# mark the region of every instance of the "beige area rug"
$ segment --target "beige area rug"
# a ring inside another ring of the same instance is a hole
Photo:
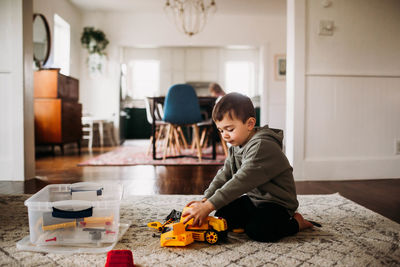
[[[399,243],[400,225],[353,202],[337,194],[332,195],[311,195],[299,196],[300,207],[299,211],[307,218],[320,222],[324,227],[301,232],[294,236],[285,238],[276,243],[261,243],[249,240],[245,234],[237,234],[229,233],[227,242],[211,246],[204,243],[196,242],[185,248],[162,248],[159,244],[159,238],[152,236],[152,231],[145,226],[149,221],[162,220],[173,209],[180,210],[189,200],[200,199],[200,196],[168,195],[146,196],[135,196],[123,201],[121,208],[121,220],[130,222],[131,226],[114,249],[130,249],[133,253],[134,261],[137,266],[400,266],[400,252]],[[106,254],[84,254],[66,255],[17,251],[15,243],[28,234],[28,226],[27,209],[22,203],[29,195],[2,196],[0,198],[0,266],[104,266],[106,259]]]

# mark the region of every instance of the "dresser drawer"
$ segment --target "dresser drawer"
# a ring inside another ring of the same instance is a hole
[[[78,102],[79,96],[79,81],[76,79],[59,73],[59,69],[51,69],[47,70],[41,70],[34,72],[34,98],[59,98],[67,100],[72,101]]]

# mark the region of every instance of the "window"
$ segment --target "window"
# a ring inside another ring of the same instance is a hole
[[[154,96],[158,93],[159,89],[160,71],[160,62],[157,60],[135,60],[130,63],[131,71],[131,81],[130,95],[135,99],[143,99],[147,96]]]
[[[249,61],[228,61],[225,65],[225,88],[227,93],[232,92],[237,92],[246,95],[250,97],[254,96],[256,92],[255,89],[255,82],[254,63]]]
[[[62,18],[56,14],[54,16],[54,66],[55,66],[61,69],[60,72],[65,75],[70,75],[70,25]]]

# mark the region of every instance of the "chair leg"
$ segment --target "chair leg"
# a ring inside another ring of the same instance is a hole
[[[166,131],[168,130],[166,126],[165,125],[161,125],[159,130],[158,133],[157,137],[156,144],[157,149],[162,149],[163,146],[165,142],[166,138]]]
[[[197,154],[200,162],[201,162],[202,156],[201,146],[200,145],[199,130],[198,126],[195,124],[193,125],[194,129],[195,141],[197,148],[197,152],[198,152]]]
[[[150,136],[150,143],[146,152],[146,156],[149,156],[150,154],[151,149],[152,151],[152,146],[153,136]]]
[[[191,149],[192,153],[193,153],[196,147],[195,142],[194,134],[192,134],[191,147]],[[194,132],[194,128],[193,127],[192,132]]]
[[[208,140],[207,132],[207,128],[205,128],[201,131],[200,144],[200,148],[204,148],[206,147],[206,143]],[[194,137],[192,141],[192,145],[191,147],[193,153],[196,148],[196,143]]]
[[[178,154],[182,153],[181,152],[180,144],[179,139],[178,131],[177,128],[174,127],[174,131],[173,132],[175,140],[175,146]]]
[[[184,135],[181,127],[179,125],[177,128],[179,134],[181,138],[183,143],[184,149],[187,149],[188,147],[188,145],[186,139]]]
[[[171,129],[172,127],[171,131],[168,132],[167,141],[167,154],[172,155],[174,154],[173,147],[172,148],[172,143],[171,134],[173,130],[172,126],[173,127],[171,124]]]
[[[174,137],[175,127],[174,125],[170,126],[172,127],[172,132],[171,130],[170,135],[169,139],[170,137],[169,145],[171,152],[172,155],[175,156],[176,156],[178,152],[177,153],[177,149]]]
[[[159,144],[160,138],[161,140],[163,133],[164,135],[164,125],[160,125],[160,127],[158,131],[158,135],[156,131],[156,134],[157,137],[156,142],[156,146],[158,142]]]
[[[173,127],[170,123],[168,126],[167,134],[165,139],[163,153],[164,151],[163,156],[163,160],[167,159],[166,158],[167,152],[167,150],[169,146],[168,145],[170,141],[170,136],[173,129]]]
[[[156,144],[156,148],[159,142],[162,130],[162,126],[161,125],[159,129],[156,128],[155,135],[156,140]],[[153,140],[153,136],[151,134],[150,139],[150,143],[147,150],[146,155],[149,156],[151,151],[152,151],[153,143],[152,145]]]
[[[200,141],[200,147],[203,147],[204,145],[205,137],[207,132],[207,128],[205,127],[202,131]]]
[[[193,131],[192,137],[191,150],[192,153],[195,152],[195,151],[197,147],[195,135],[195,130],[194,125],[192,125],[193,127],[192,131]],[[196,126],[198,129],[198,131],[200,131],[198,126],[196,124]],[[201,145],[201,140],[200,142],[200,147]]]
[[[89,151],[92,151],[93,141],[93,123],[94,122],[90,121],[82,127],[83,137],[83,139],[87,139],[88,141],[88,147]]]

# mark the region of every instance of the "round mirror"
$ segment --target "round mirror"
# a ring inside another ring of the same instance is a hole
[[[49,57],[50,49],[50,33],[48,24],[45,17],[41,14],[34,14],[33,23],[33,51],[34,59],[35,63],[38,68],[42,67],[47,61]]]

